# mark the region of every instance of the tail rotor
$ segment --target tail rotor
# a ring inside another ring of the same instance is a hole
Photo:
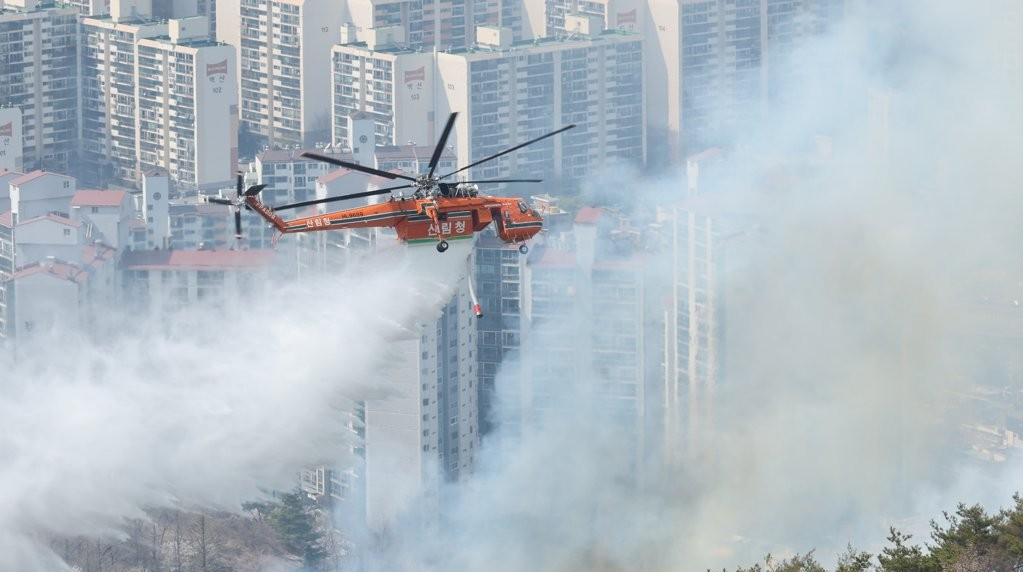
[[[230,199],[215,197],[206,197],[206,201],[210,203],[227,205],[232,207],[234,212],[235,238],[239,240],[243,237],[242,233],[241,212],[242,207],[250,211],[251,209],[246,202],[246,197],[258,194],[266,185],[256,185],[251,187],[243,192],[243,175],[240,171],[237,175],[236,190],[235,198]]]

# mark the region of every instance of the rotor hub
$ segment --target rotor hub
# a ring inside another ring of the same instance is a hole
[[[411,185],[415,190],[417,192],[427,196],[431,196],[437,194],[439,191],[439,186],[440,178],[428,174],[424,174],[417,177],[415,181]]]

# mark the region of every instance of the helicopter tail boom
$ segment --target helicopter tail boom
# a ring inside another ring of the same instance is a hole
[[[273,226],[281,234],[288,232],[285,222],[268,206],[260,201],[258,197],[259,192],[263,189],[261,185],[259,189],[255,188],[249,189],[245,194],[245,203]]]

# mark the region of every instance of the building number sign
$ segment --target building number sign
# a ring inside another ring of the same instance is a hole
[[[218,94],[222,92],[228,70],[227,59],[225,59],[220,62],[209,64],[206,65],[206,73],[207,79],[211,86],[212,93]]]

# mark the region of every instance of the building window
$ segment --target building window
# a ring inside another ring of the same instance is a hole
[[[93,206],[91,208],[91,213],[93,214],[97,214],[99,211],[99,207]]]
[[[71,236],[71,229],[67,228],[63,229],[63,234],[66,238],[67,237]]]

